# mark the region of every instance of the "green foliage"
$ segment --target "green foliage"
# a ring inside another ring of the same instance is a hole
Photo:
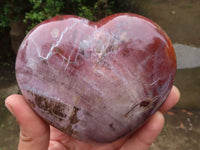
[[[84,17],[90,20],[93,20],[93,14],[91,10],[92,9],[90,9],[86,6],[81,6],[79,9],[79,16]]]
[[[141,7],[146,0],[127,0],[122,2],[121,0],[30,0],[26,1],[22,0],[7,0],[5,1],[1,0],[0,5],[0,32],[6,28],[9,27],[11,19],[12,20],[17,20],[21,19],[22,20],[27,24],[28,28],[29,29],[30,29],[40,22],[46,19],[57,15],[68,14],[72,14],[80,16],[88,19],[94,21],[96,21],[106,16],[110,15],[114,13],[123,12],[138,12],[138,10],[142,10]]]
[[[57,1],[51,0],[29,0],[30,4],[32,5],[32,9],[30,11],[25,13],[25,17],[24,22],[26,23],[30,22],[32,24],[28,27],[31,28],[37,24],[38,23],[46,19],[59,14],[61,12],[64,7],[64,0],[55,0]]]
[[[9,23],[9,19],[6,17],[9,13],[9,6],[6,2],[4,5],[4,7],[0,7],[0,17],[1,23],[0,21],[0,26],[3,28],[7,27]]]
[[[68,14],[73,14],[95,21],[108,15],[112,14],[112,7],[114,7],[114,0],[108,2],[108,0],[67,0],[69,1],[63,0],[29,0],[30,4],[32,5],[32,9],[28,12],[25,13],[25,15],[24,22],[30,24],[29,29],[33,27],[40,22],[46,19],[57,15]]]
[[[0,32],[4,31],[6,28],[10,26],[10,22],[13,21],[22,19],[22,14],[29,9],[29,3],[25,2],[27,1],[19,0],[4,0],[6,1],[1,0],[0,3]]]

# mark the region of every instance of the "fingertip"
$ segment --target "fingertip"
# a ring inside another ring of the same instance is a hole
[[[156,112],[155,112],[144,126],[142,126],[139,130],[135,132],[131,138],[123,145],[121,149],[132,150],[132,149],[145,150],[149,149],[149,148],[161,131],[164,125],[164,117],[162,113],[158,111]]]
[[[144,143],[146,143],[150,145],[151,145],[156,138],[162,130],[164,125],[165,119],[164,120],[164,115],[159,111],[158,111],[154,113],[149,120],[138,132],[139,134],[138,133],[138,138],[142,139],[140,140],[144,139]],[[146,138],[146,142],[145,140]]]
[[[30,108],[23,95],[15,94],[8,96],[5,101],[5,104],[9,111],[16,117],[19,124],[25,120],[26,120],[31,116],[35,116],[35,114],[31,108]]]
[[[153,133],[157,134],[155,136],[159,134],[162,129],[164,125],[165,119],[163,114],[159,111],[156,112],[151,116],[146,124],[144,124],[144,125],[141,129],[141,130],[145,131],[143,130],[150,132],[148,133]],[[138,131],[141,132],[140,130]]]
[[[159,110],[159,111],[163,113],[163,114],[167,112],[173,107],[177,104],[180,98],[180,93],[179,89],[175,86],[173,86],[170,93],[169,94],[166,100],[163,104]]]
[[[162,129],[164,125],[165,119],[163,114],[159,111],[155,112],[155,113],[152,117],[150,121],[151,122],[150,125],[151,123],[151,128],[154,130],[158,130],[158,128]]]
[[[19,123],[20,127],[20,128],[33,130],[28,127],[38,127],[38,129],[43,128],[45,132],[47,128],[47,130],[49,130],[46,123],[38,116],[28,104],[25,99],[23,95],[14,94],[12,95],[7,97],[5,101],[5,104],[8,109],[16,118],[18,123]],[[35,133],[37,131],[36,129]]]
[[[23,99],[25,98],[21,95],[17,94],[15,94],[8,96],[5,100],[5,105],[8,110],[15,116],[15,111],[13,109],[15,108],[12,108],[16,106],[15,105],[16,100]]]
[[[175,95],[178,103],[179,98],[180,100],[181,94],[178,88],[174,85],[173,84],[172,91],[174,95],[174,97]]]

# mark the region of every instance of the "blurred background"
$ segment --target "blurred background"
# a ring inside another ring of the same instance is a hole
[[[151,150],[200,150],[200,0],[123,0],[125,1],[117,0],[29,0],[25,1],[21,0],[8,0],[6,1],[0,0],[0,150],[13,150],[17,148],[19,128],[14,117],[9,113],[5,107],[4,101],[7,96],[14,93],[20,93],[15,77],[15,69],[14,69],[16,54],[19,46],[26,34],[30,29],[40,22],[55,15],[68,14],[74,14],[96,21],[111,14],[121,12],[129,12],[142,15],[151,19],[161,26],[166,32],[172,40],[175,50],[177,58],[178,68],[175,80],[175,85],[181,90],[181,100],[172,110],[165,115],[166,121],[164,129],[152,146]]]

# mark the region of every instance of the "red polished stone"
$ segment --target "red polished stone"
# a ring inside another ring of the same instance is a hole
[[[85,19],[71,15],[59,16],[50,19],[43,22],[30,31],[23,41],[19,49],[16,64],[16,75],[19,86],[23,94],[30,105],[42,118],[52,125],[69,135],[80,140],[91,142],[111,142],[139,128],[161,105],[167,97],[172,86],[176,70],[176,60],[174,50],[171,41],[163,30],[157,25],[149,19],[133,14],[117,14],[106,17],[98,22],[91,22]]]

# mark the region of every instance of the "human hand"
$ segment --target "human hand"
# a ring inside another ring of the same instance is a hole
[[[164,124],[164,118],[163,114],[173,107],[178,101],[180,97],[180,94],[177,88],[174,85],[167,99],[161,107],[147,122],[147,123],[138,130],[132,135],[128,135],[112,143],[101,145],[92,145],[77,140],[73,138],[68,136],[57,129],[51,126],[50,126],[41,119],[29,106],[22,95],[12,95],[8,97],[5,101],[6,106],[12,114],[16,117],[20,127],[20,137],[19,141],[18,150],[148,150],[151,145],[162,129]]]

